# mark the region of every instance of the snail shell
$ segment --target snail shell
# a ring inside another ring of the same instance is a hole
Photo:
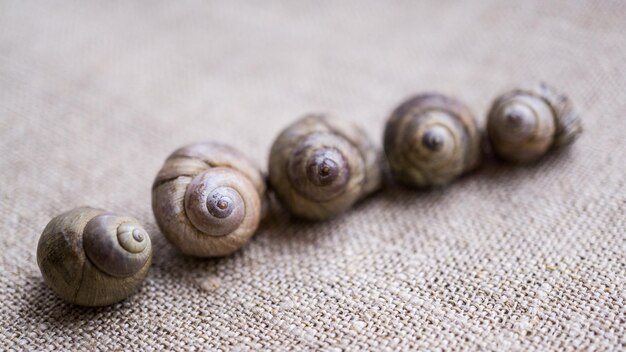
[[[263,176],[257,167],[240,152],[224,144],[208,142],[189,145],[178,149],[169,156],[155,179],[152,189],[152,207],[158,225],[165,236],[172,244],[185,254],[202,257],[212,257],[228,255],[243,246],[254,234],[264,213],[266,188]]]
[[[431,93],[414,96],[401,104],[394,110],[386,125],[384,136],[384,147],[392,173],[396,179],[408,185],[422,187],[445,184],[478,165],[480,158],[480,134],[475,119],[467,107],[462,103],[445,95]]]
[[[347,210],[357,201],[377,189],[381,183],[381,172],[378,158],[375,148],[363,130],[350,122],[320,114],[310,114],[292,124],[282,131],[273,144],[269,159],[269,181],[278,198],[292,214],[305,219],[319,220],[331,217]]]
[[[514,162],[531,162],[542,156],[550,149],[572,143],[582,131],[580,117],[574,110],[571,102],[567,96],[560,94],[543,83],[532,89],[514,89],[498,97],[494,102],[488,115],[487,130],[488,136],[495,153],[503,159]]]
[[[45,228],[39,240],[37,251],[37,261],[45,282],[58,296],[71,303],[86,306],[100,306],[112,304],[127,298],[138,288],[148,272],[152,257],[152,248],[150,238],[139,222],[131,217],[112,213],[99,209],[87,207],[80,207],[62,214],[52,219]]]

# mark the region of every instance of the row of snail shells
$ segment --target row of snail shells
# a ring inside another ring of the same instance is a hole
[[[488,115],[487,132],[491,145],[498,156],[503,159],[514,162],[530,162],[536,160],[551,149],[572,143],[582,131],[580,117],[573,108],[572,104],[568,97],[559,93],[543,83],[534,88],[528,89],[514,89],[499,96],[494,102]]]
[[[231,254],[250,240],[265,215],[268,203],[264,176],[256,165],[235,149],[221,143],[196,143],[178,149],[167,158],[152,186],[152,207],[158,226],[167,239],[184,254],[202,257],[216,257]],[[269,159],[269,182],[280,202],[295,216],[311,220],[323,220],[340,214],[380,187],[382,182],[381,162],[375,147],[364,131],[352,123],[323,114],[310,114],[296,121],[280,133],[271,148]],[[89,306],[108,305],[124,299],[136,290],[148,272],[152,256],[150,237],[136,219],[84,206],[57,216],[45,228],[38,245],[37,260],[45,281],[61,298],[73,303]],[[477,166],[481,158],[481,134],[474,117],[464,104],[448,96],[432,93],[414,96],[397,107],[388,119],[384,134],[384,150],[393,176],[402,183],[417,187],[444,185]],[[518,162],[534,161],[552,148],[571,143],[581,132],[580,120],[567,97],[542,84],[534,89],[515,89],[497,97],[488,115],[487,135],[496,154],[503,159]]]
[[[256,230],[263,215],[266,204],[264,177],[257,167],[241,153],[226,145],[218,143],[198,143],[182,147],[175,151],[168,157],[153,183],[152,192],[152,207],[158,226],[167,239],[182,252],[189,255],[201,257],[215,257],[228,255],[240,248],[249,240]]]
[[[392,174],[399,181],[410,186],[421,187],[446,184],[462,174],[476,167],[480,161],[481,150],[480,133],[475,119],[467,107],[462,103],[452,98],[439,94],[432,93],[414,96],[398,106],[393,112],[387,122],[384,134],[384,148]]]
[[[320,220],[332,217],[346,211],[356,202],[380,187],[382,178],[379,159],[373,144],[362,129],[350,122],[322,114],[311,114],[303,117],[283,130],[272,145],[269,158],[269,182],[277,197],[292,214],[298,217],[311,220]]]
[[[126,298],[136,291],[145,277],[151,264],[152,250],[150,238],[140,223],[132,217],[116,214],[99,209],[87,207],[80,207],[64,213],[52,219],[45,228],[40,238],[37,249],[37,261],[45,282],[59,296],[68,302],[85,306],[103,306],[118,302]]]

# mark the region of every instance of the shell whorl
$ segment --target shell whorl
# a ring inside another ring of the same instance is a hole
[[[346,210],[359,200],[379,187],[381,180],[379,161],[374,148],[367,136],[359,127],[349,122],[320,114],[310,114],[290,125],[277,137],[271,149],[269,161],[269,180],[282,203],[296,216],[308,219],[319,220],[334,216]]]
[[[87,222],[83,231],[83,245],[87,256],[94,265],[107,274],[118,277],[125,277],[133,275],[143,267],[151,256],[151,241],[146,231],[135,219],[117,214],[107,212],[98,215]]]
[[[245,244],[254,233],[262,217],[265,193],[265,186],[262,174],[254,164],[238,151],[228,146],[218,143],[197,143],[180,148],[169,156],[156,178],[153,187],[153,210],[159,226],[168,240],[184,253],[196,256],[210,257],[230,254]]]
[[[477,165],[480,160],[480,135],[474,117],[466,106],[457,100],[438,94],[422,94],[410,98],[395,109],[386,125],[384,137],[384,148],[394,177],[406,184],[421,187],[445,184]]]
[[[550,149],[572,143],[582,131],[581,120],[568,97],[559,93],[543,83],[531,89],[514,89],[499,96],[494,102],[488,114],[487,129],[488,136],[492,146],[497,155],[504,159],[516,162],[529,162],[535,160],[546,153]]]
[[[247,212],[255,211],[251,207],[258,207],[259,200],[253,204],[246,204],[252,200],[244,200],[245,193],[251,193],[251,196],[256,196],[256,192],[253,187],[242,175],[238,175],[231,169],[223,167],[216,167],[201,173],[194,177],[188,185],[185,193],[184,202],[185,211],[189,220],[197,230],[207,235],[217,237],[226,235],[236,230],[241,224]]]
[[[80,207],[64,213],[52,219],[45,228],[40,238],[37,250],[37,261],[45,281],[60,297],[72,303],[88,306],[102,306],[118,302],[128,297],[137,289],[147,274],[152,260],[152,247],[150,238],[139,222],[131,217],[107,212],[101,209],[86,207]]]
[[[316,201],[328,201],[340,196],[345,193],[349,183],[358,181],[350,178],[351,174],[351,166],[348,160],[360,159],[358,151],[342,138],[328,133],[314,133],[302,139],[303,140],[294,149],[289,159],[287,167],[289,179],[293,188],[304,197]],[[361,163],[353,167],[363,167]]]

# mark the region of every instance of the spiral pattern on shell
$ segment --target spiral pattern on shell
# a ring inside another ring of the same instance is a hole
[[[271,149],[269,161],[269,181],[281,201],[293,215],[306,219],[319,220],[331,217],[345,211],[357,201],[377,189],[381,182],[381,172],[378,157],[371,142],[363,130],[349,122],[321,114],[310,114],[300,119],[286,128],[276,139]]]
[[[384,148],[392,172],[395,178],[404,183],[413,186],[422,187],[445,184],[476,166],[480,160],[480,134],[473,116],[467,107],[462,103],[449,97],[439,94],[422,94],[410,98],[395,109],[387,122],[384,134]]]
[[[185,254],[203,257],[214,257],[228,255],[243,246],[255,232],[264,213],[266,188],[262,174],[256,166],[240,152],[224,144],[208,142],[189,145],[178,149],[168,157],[154,182],[152,190],[152,203],[154,215],[161,230],[167,239]]]
[[[582,131],[581,121],[579,116],[575,111],[569,98],[542,83],[533,89],[515,89],[501,95],[494,101],[488,115],[487,128],[488,137],[496,154],[503,159],[515,162],[530,162],[539,158],[552,148],[566,145],[572,143]]]
[[[71,303],[88,306],[101,306],[115,303],[128,297],[137,289],[147,274],[152,258],[152,248],[150,238],[140,223],[134,218],[87,207],[80,207],[53,218],[44,230],[40,238],[37,251],[37,260],[45,282],[62,298]]]

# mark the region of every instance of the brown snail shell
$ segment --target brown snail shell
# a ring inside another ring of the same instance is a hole
[[[40,238],[37,250],[37,261],[45,282],[58,296],[71,303],[87,306],[102,306],[115,303],[126,298],[136,291],[147,274],[152,260],[152,248],[150,238],[140,223],[132,217],[120,215],[89,207],[80,207],[64,213],[52,219],[45,228]]]
[[[321,114],[310,114],[295,122],[283,130],[272,145],[269,160],[269,181],[279,199],[291,213],[298,217],[314,220],[326,219],[346,211],[356,202],[378,188],[381,183],[381,172],[377,153],[372,143],[363,130],[353,123]]]
[[[498,156],[503,159],[514,162],[530,162],[536,160],[552,148],[566,145],[572,143],[582,131],[580,117],[573,108],[572,104],[568,97],[559,93],[545,84],[541,84],[531,89],[515,89],[501,95],[494,101],[488,115],[487,132],[491,145]]]
[[[209,142],[187,145],[177,150],[168,157],[155,179],[152,189],[152,205],[157,224],[167,239],[184,254],[202,257],[214,257],[228,255],[243,246],[252,236],[256,230],[264,212],[266,187],[262,173],[251,161],[238,151],[224,144]]]
[[[405,101],[394,110],[387,122],[384,134],[384,148],[392,173],[397,180],[408,185],[422,187],[445,184],[478,165],[480,159],[480,134],[475,119],[467,107],[458,100],[439,94],[430,93],[415,96]]]

